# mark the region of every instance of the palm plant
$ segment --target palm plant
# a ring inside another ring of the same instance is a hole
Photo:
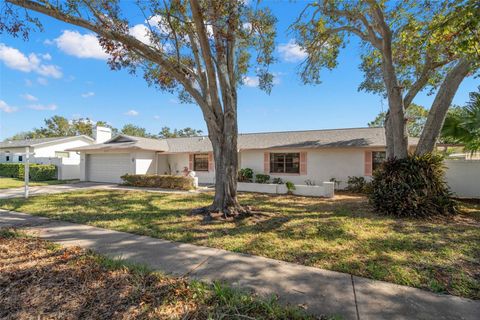
[[[450,143],[459,143],[464,145],[466,151],[475,152],[480,150],[480,86],[479,91],[470,93],[470,100],[465,107],[455,107],[450,110],[446,118],[442,131],[442,136],[445,142]]]

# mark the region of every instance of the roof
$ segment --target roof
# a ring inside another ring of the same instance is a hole
[[[94,141],[95,140],[85,135],[80,135],[78,136],[70,136],[43,138],[34,139],[16,140],[8,140],[1,142],[0,143],[0,148],[5,148],[28,147],[32,147],[40,145],[45,144],[56,142],[62,142],[66,140],[71,140],[74,138],[80,138],[78,137],[86,138],[92,141]]]
[[[350,128],[348,129],[339,129],[296,131],[253,133],[239,134],[238,139],[238,150],[303,148],[307,149],[316,148],[340,148],[363,147],[386,147],[384,128]],[[120,135],[102,144],[98,144],[71,149],[73,151],[103,151],[133,149],[146,150],[171,153],[211,152],[212,148],[209,138],[205,136],[180,138],[152,139]],[[418,138],[410,138],[408,143],[413,145],[417,144]]]

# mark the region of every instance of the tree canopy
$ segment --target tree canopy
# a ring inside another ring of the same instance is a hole
[[[406,111],[405,116],[407,120],[407,132],[410,137],[419,137],[423,129],[428,115],[428,111],[422,106],[412,103]],[[368,123],[368,127],[384,127],[386,119],[386,112],[380,112],[374,120]]]

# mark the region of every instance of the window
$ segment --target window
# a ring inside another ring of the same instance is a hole
[[[18,156],[18,161],[21,162],[23,161],[23,156]]]
[[[6,162],[9,162],[10,160],[10,156],[6,156]]]
[[[57,151],[55,151],[55,156],[61,158],[69,158],[70,154],[69,152]]]
[[[194,171],[208,171],[208,154],[195,154],[194,157]]]
[[[373,151],[372,154],[372,172],[376,170],[386,159],[386,152],[382,151]]]
[[[270,153],[270,173],[300,173],[300,153]]]

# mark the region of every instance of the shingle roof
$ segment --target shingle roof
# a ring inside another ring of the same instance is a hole
[[[64,140],[71,139],[77,137],[81,137],[88,138],[92,140],[91,138],[83,135],[79,136],[70,136],[43,138],[34,139],[16,140],[9,140],[1,142],[0,143],[0,148],[6,148],[25,147],[29,147],[41,144],[47,143]]]
[[[384,128],[353,128],[349,129],[336,129],[320,130],[298,131],[274,132],[238,134],[238,148],[241,150],[254,149],[293,148],[339,148],[362,147],[386,147]],[[212,147],[209,138],[205,136],[181,138],[153,139],[134,137],[122,135],[101,144],[88,146],[72,149],[76,151],[97,150],[138,149],[157,151],[172,153],[195,152],[207,152],[212,151]],[[418,138],[410,138],[408,143],[413,145],[417,144]]]

